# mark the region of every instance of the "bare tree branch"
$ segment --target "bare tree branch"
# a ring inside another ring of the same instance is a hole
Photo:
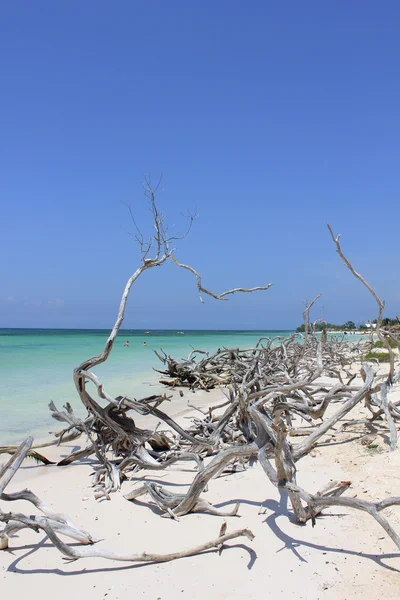
[[[188,265],[178,262],[172,254],[169,258],[177,267],[187,270],[192,273],[195,277],[197,281],[197,285],[200,297],[200,300],[203,304],[204,302],[202,298],[201,293],[207,294],[217,300],[226,300],[225,296],[229,295],[234,294],[238,292],[251,293],[255,291],[264,291],[269,289],[272,285],[271,283],[265,286],[256,287],[247,289],[243,288],[237,288],[230,290],[224,292],[220,294],[217,294],[207,289],[202,286],[202,282],[200,274],[192,267]]]
[[[376,330],[378,337],[383,343],[390,356],[390,367],[388,375],[388,383],[392,385],[394,372],[394,354],[387,339],[383,336],[381,332],[383,312],[385,304],[379,297],[374,290],[368,283],[361,274],[356,271],[353,266],[343,253],[340,244],[339,240],[341,236],[339,235],[335,237],[329,224],[327,222],[327,227],[334,243],[335,243],[337,252],[345,265],[351,272],[368,290],[375,300],[378,306],[378,314]]]

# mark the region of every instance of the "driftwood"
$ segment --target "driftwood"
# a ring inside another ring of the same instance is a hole
[[[388,397],[388,389],[399,378],[395,371],[396,358],[391,348],[389,370],[383,380],[363,358],[371,347],[370,341],[356,343],[316,334],[308,315],[319,294],[304,310],[305,335],[294,335],[288,338],[261,338],[251,349],[221,348],[211,355],[195,349],[182,361],[161,351],[155,352],[163,365],[162,381],[168,388],[177,386],[205,390],[218,388],[224,391],[227,400],[206,410],[197,410],[190,427],[184,427],[163,411],[161,405],[170,399],[167,394],[150,396],[138,400],[124,395],[112,397],[92,369],[107,360],[123,321],[127,299],[133,285],[145,270],[162,265],[168,261],[194,275],[200,296],[205,295],[221,300],[234,293],[267,290],[270,285],[248,289],[237,288],[218,294],[206,289],[199,274],[192,267],[176,261],[171,244],[176,238],[167,238],[163,220],[155,203],[155,193],[149,184],[146,191],[153,217],[155,233],[150,243],[145,241],[133,218],[134,236],[142,252],[142,264],[126,283],[115,324],[101,354],[83,361],[74,371],[74,382],[80,398],[88,413],[86,419],[78,419],[68,403],[61,411],[51,402],[50,409],[55,419],[67,425],[58,436],[58,443],[68,436],[83,435],[86,446],[57,463],[62,466],[90,456],[95,470],[93,481],[95,498],[108,500],[134,473],[136,480],[142,470],[153,471],[163,470],[180,461],[192,461],[198,470],[186,493],[174,493],[147,477],[124,495],[131,503],[144,494],[148,494],[163,516],[178,519],[191,512],[204,511],[227,517],[238,515],[238,504],[229,513],[219,510],[203,497],[213,479],[224,473],[246,468],[249,462],[258,461],[270,482],[289,497],[298,523],[315,522],[317,515],[327,506],[341,506],[368,512],[384,529],[400,550],[400,538],[380,512],[387,507],[400,504],[400,497],[389,498],[376,502],[361,501],[344,495],[351,482],[328,482],[319,492],[312,494],[298,486],[296,479],[297,463],[327,437],[344,418],[349,419],[354,408],[363,401],[373,414],[368,423],[384,418],[389,428],[391,450],[397,446],[396,422],[400,421],[400,410]],[[7,524],[0,534],[1,547],[7,547],[10,535],[23,528],[42,529],[63,555],[70,559],[95,556],[128,561],[165,561],[195,554],[211,548],[219,548],[228,540],[244,536],[251,539],[253,534],[244,528],[227,535],[224,527],[217,538],[191,550],[165,555],[143,553],[123,556],[93,547],[94,541],[89,534],[80,530],[64,515],[54,512],[29,491],[7,494],[3,491],[24,459],[31,452],[32,440],[28,439],[20,448],[2,448],[13,455],[0,473],[0,499],[5,502],[22,499],[34,504],[44,516],[29,517],[21,514],[0,512],[0,520]],[[382,327],[383,302],[344,256],[339,243],[329,228],[338,253],[349,269],[367,288],[377,301],[379,310],[377,334],[380,339],[399,339],[397,334]],[[165,430],[138,428],[134,414],[148,415],[147,427],[151,427],[152,418],[163,424]],[[59,533],[91,547],[72,547],[60,541]],[[88,383],[95,385],[96,397],[88,392]],[[290,441],[300,436],[298,443]]]
[[[96,541],[88,533],[77,528],[68,516],[61,513],[57,513],[50,508],[29,490],[25,490],[11,494],[5,494],[5,489],[28,454],[34,438],[28,438],[18,449],[0,472],[0,500],[8,502],[23,500],[30,502],[45,516],[27,515],[11,512],[5,513],[0,509],[0,522],[5,523],[6,527],[0,533],[0,549],[7,549],[10,536],[25,528],[29,528],[36,531],[43,530],[58,550],[67,558],[73,560],[81,558],[96,557],[128,562],[165,562],[198,554],[213,548],[220,550],[225,542],[241,537],[246,537],[251,540],[255,536],[247,529],[237,530],[229,534],[225,534],[226,526],[220,533],[218,537],[197,547],[175,553],[159,554],[145,552],[137,554],[123,555],[97,547],[92,548],[70,546],[57,537],[61,534],[84,545],[93,545]]]

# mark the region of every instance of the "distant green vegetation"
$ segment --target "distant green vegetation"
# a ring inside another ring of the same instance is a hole
[[[379,340],[375,342],[374,341],[373,348],[384,348],[386,347],[383,342],[384,341]],[[388,341],[391,348],[396,348],[398,347],[396,343],[391,338],[387,338]]]
[[[341,325],[337,325],[325,322],[315,324],[315,331],[333,330],[337,331],[350,330],[355,330],[356,328],[354,321],[347,321],[346,323]],[[297,332],[305,332],[305,325],[303,324],[296,329]]]
[[[382,321],[382,326],[386,328],[394,326],[399,324],[400,323],[399,318],[395,317],[397,318],[383,318]],[[361,329],[368,329],[367,325],[365,324],[360,324],[359,327]],[[372,320],[372,324],[376,324],[377,323],[377,319]]]
[[[346,323],[339,325],[334,324],[325,322],[316,323],[313,328],[316,332],[320,332],[325,330],[340,331],[351,331],[359,329],[363,331],[370,330],[373,332],[374,330],[367,326],[367,324],[363,323],[356,326],[353,321],[347,321]],[[388,327],[392,327],[400,324],[400,318],[384,318],[382,321],[382,326],[387,328]],[[305,327],[303,323],[301,326],[297,327],[296,332],[305,332]],[[372,322],[372,324],[376,324],[377,320],[375,318]],[[395,345],[391,347],[397,347]],[[381,347],[380,345],[375,347]]]
[[[390,357],[389,353],[375,352],[372,351],[364,355],[364,359],[369,360],[373,359],[377,359],[380,363],[383,362],[388,362],[390,361]]]
[[[399,324],[399,322],[398,318],[393,319],[389,318],[384,318],[382,321],[382,325],[385,327],[397,325]]]

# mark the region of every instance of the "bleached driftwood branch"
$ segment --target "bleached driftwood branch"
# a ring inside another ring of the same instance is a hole
[[[68,559],[73,560],[84,558],[95,557],[127,562],[165,562],[199,554],[213,548],[220,551],[225,542],[242,537],[247,537],[250,541],[254,537],[251,531],[247,529],[237,530],[226,534],[226,526],[222,527],[219,535],[214,539],[190,549],[166,554],[150,553],[145,552],[129,554],[122,554],[96,547],[77,547],[68,545],[57,536],[61,534],[74,540],[84,545],[91,545],[96,542],[88,533],[78,529],[67,515],[55,512],[29,490],[24,490],[10,495],[3,492],[28,454],[34,438],[28,438],[20,447],[1,470],[0,475],[0,500],[8,502],[23,500],[30,502],[46,516],[34,515],[27,516],[21,513],[13,512],[4,513],[0,508],[0,522],[5,523],[5,527],[0,533],[0,549],[6,549],[9,544],[9,538],[17,532],[25,528],[32,529],[36,531],[43,530],[57,549]]]

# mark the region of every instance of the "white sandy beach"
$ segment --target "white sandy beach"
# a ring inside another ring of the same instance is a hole
[[[0,600],[400,600],[400,304],[399,233],[400,79],[400,1],[282,2],[213,0],[88,1],[24,0],[1,3],[0,42],[2,60],[0,128],[1,181],[0,394]]]
[[[8,550],[0,552],[1,589],[4,596],[50,599],[83,598],[88,600],[142,598],[150,600],[197,599],[208,598],[212,600],[277,598],[316,599],[398,598],[400,591],[400,556],[392,541],[368,514],[340,509],[326,509],[314,527],[296,525],[291,518],[291,509],[279,504],[279,493],[267,479],[260,466],[256,465],[243,472],[223,476],[211,481],[205,497],[218,506],[233,507],[237,500],[241,502],[239,516],[227,518],[228,530],[250,528],[256,536],[253,542],[240,539],[228,543],[220,556],[216,551],[163,564],[134,565],[101,559],[84,559],[73,562],[66,561],[42,533],[24,530],[12,539]],[[39,466],[29,458],[7,488],[8,492],[29,488],[54,509],[66,513],[82,528],[101,540],[98,545],[123,553],[148,551],[163,552],[176,551],[202,543],[217,536],[224,518],[205,514],[190,514],[177,521],[161,518],[158,509],[147,496],[130,503],[122,497],[135,485],[135,480],[123,484],[121,491],[112,495],[112,500],[99,502],[94,499],[90,476],[92,469],[90,461],[83,461],[67,467]],[[384,427],[377,439],[378,446],[374,451],[360,444],[356,428],[327,437],[326,443],[298,463],[298,483],[313,492],[330,479],[351,480],[353,485],[347,493],[373,500],[391,495],[400,495],[399,473],[400,451],[388,452]],[[164,472],[147,472],[146,477],[185,491],[196,473],[191,463],[180,463]],[[215,404],[222,395],[218,390],[209,394],[185,392],[185,399],[178,398],[170,407],[169,414],[179,414],[178,421],[186,424],[195,411],[185,408],[186,398],[197,405]],[[44,448],[43,453],[50,458],[63,457],[82,444],[84,440],[57,448]],[[400,528],[400,511],[395,507],[385,512],[395,527]],[[13,503],[13,509],[30,513],[35,509],[23,502]],[[400,396],[398,388],[391,392],[392,399]],[[3,502],[3,511],[12,508]],[[365,414],[365,408],[359,407],[360,414]]]

